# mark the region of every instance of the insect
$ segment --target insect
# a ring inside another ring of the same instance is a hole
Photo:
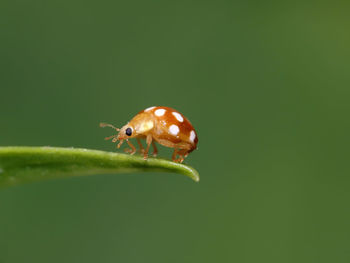
[[[106,123],[100,123],[100,127],[111,127],[120,133],[104,138],[107,140],[112,139],[112,142],[120,141],[116,148],[119,148],[125,140],[131,148],[124,150],[132,155],[136,152],[136,147],[128,140],[135,137],[140,148],[140,152],[144,154],[144,159],[147,159],[151,143],[153,147],[153,156],[156,156],[158,152],[155,142],[167,147],[174,148],[172,159],[175,162],[182,163],[189,153],[190,153],[197,148],[198,139],[197,134],[189,120],[177,111],[169,107],[153,106],[139,112],[133,119],[120,129]],[[146,139],[146,149],[144,149],[140,139]]]

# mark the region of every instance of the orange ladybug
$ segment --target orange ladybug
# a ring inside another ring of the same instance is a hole
[[[138,113],[133,119],[120,129],[110,124],[100,123],[100,127],[110,127],[120,132],[104,139],[108,140],[112,138],[112,142],[120,141],[116,148],[120,148],[125,139],[131,149],[126,149],[126,151],[133,155],[136,151],[135,146],[128,140],[132,138],[136,138],[140,148],[140,152],[144,154],[144,159],[147,159],[150,146],[152,143],[153,149],[153,156],[157,156],[157,148],[155,144],[155,141],[164,146],[174,148],[174,152],[172,156],[173,161],[182,163],[189,153],[197,148],[198,139],[197,134],[189,120],[177,111],[168,107],[154,106],[146,109]],[[142,138],[146,139],[147,146],[144,150],[140,140]]]

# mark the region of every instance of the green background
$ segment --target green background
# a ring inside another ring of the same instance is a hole
[[[0,145],[18,145],[80,147],[115,151],[115,145],[102,139],[113,131],[99,128],[98,123],[103,120],[121,127],[139,111],[153,105],[169,106],[178,110],[191,120],[198,133],[199,149],[191,154],[185,161],[200,172],[201,180],[198,184],[181,175],[155,173],[128,175],[105,175],[48,181],[0,190],[0,262],[258,262],[350,262],[350,168],[349,163],[350,25],[348,1],[324,1],[159,1],[3,0],[0,4]],[[161,156],[170,158],[171,150],[161,147]]]

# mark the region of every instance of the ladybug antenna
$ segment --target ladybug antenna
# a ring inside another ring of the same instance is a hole
[[[103,127],[110,127],[116,130],[116,131],[120,131],[120,129],[113,126],[113,125],[105,123],[100,123],[100,125],[98,126]]]

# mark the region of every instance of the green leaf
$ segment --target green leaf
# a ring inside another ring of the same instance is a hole
[[[0,147],[0,187],[11,185],[15,185],[27,182],[45,180],[52,178],[61,178],[73,176],[105,174],[128,173],[151,172],[169,172],[182,174],[188,176],[198,183],[199,179],[199,174],[194,168],[168,160],[156,158],[149,158],[145,160],[140,156],[86,149],[50,147]]]

